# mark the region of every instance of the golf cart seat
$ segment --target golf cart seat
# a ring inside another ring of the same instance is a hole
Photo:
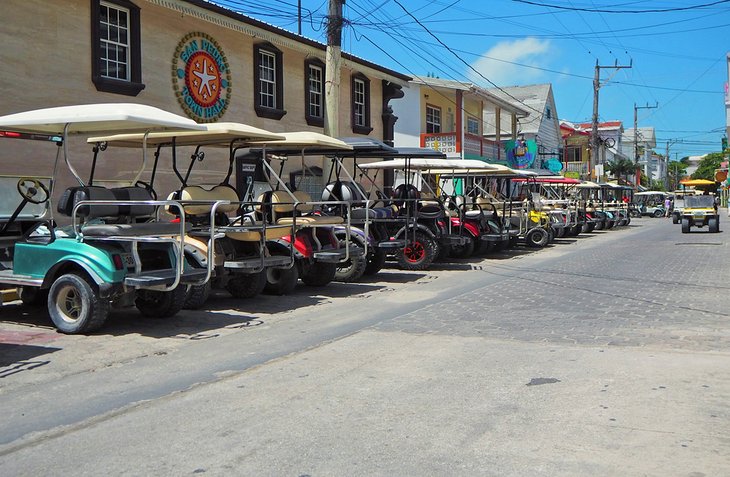
[[[303,226],[312,226],[335,225],[344,223],[344,219],[339,216],[335,216],[313,215],[314,206],[311,202],[311,196],[307,193],[303,191],[297,191],[293,192],[294,198],[285,191],[271,191],[270,196],[272,219],[278,225],[289,225],[293,224],[296,218],[296,223]],[[266,197],[269,193],[265,193],[259,200],[261,202],[267,202]]]
[[[187,186],[178,191],[173,192],[168,198],[170,200],[177,200],[181,202],[186,214],[192,216],[209,215],[215,201],[228,201],[228,204],[221,204],[215,211],[222,213],[235,213],[239,207],[239,198],[237,193],[234,188],[228,185],[220,184],[208,189],[199,185]]]
[[[154,201],[150,191],[140,187],[123,187],[110,189],[99,186],[77,186],[66,189],[59,199],[57,211],[65,216],[72,217],[75,205],[82,201],[110,201],[104,204],[82,205],[77,209],[77,216],[86,222],[90,219],[99,219],[101,223],[82,223],[80,230],[85,237],[108,237],[163,236],[178,235],[180,231],[180,224],[168,222],[135,222],[141,218],[148,218],[152,217],[156,209],[155,205],[143,203],[135,204],[115,204],[114,201]]]

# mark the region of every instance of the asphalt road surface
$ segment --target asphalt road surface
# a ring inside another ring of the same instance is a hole
[[[566,239],[538,252],[520,248],[486,257],[442,263],[426,273],[386,269],[364,284],[333,284],[320,290],[299,286],[293,296],[237,301],[221,293],[202,311],[186,311],[167,321],[144,319],[134,312],[117,313],[100,333],[89,336],[65,336],[54,332],[44,311],[10,303],[0,310],[0,475],[269,475],[273,476],[514,475],[636,475],[692,477],[730,475],[730,250],[727,232],[683,234],[669,219],[643,218],[623,228]]]

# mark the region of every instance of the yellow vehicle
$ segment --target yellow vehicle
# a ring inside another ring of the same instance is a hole
[[[700,227],[708,226],[709,232],[714,233],[719,232],[719,216],[715,204],[715,197],[711,195],[697,195],[693,196],[686,196],[682,212],[681,219],[682,233],[689,233],[692,226]]]

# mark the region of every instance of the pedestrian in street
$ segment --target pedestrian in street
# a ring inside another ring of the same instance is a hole
[[[671,212],[670,209],[672,204],[671,200],[669,196],[668,195],[664,202],[665,212],[665,217],[669,217],[671,216]]]

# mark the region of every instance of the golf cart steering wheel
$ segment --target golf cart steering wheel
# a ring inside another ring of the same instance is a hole
[[[24,177],[19,179],[17,185],[17,189],[19,193],[24,200],[33,204],[39,204],[47,202],[50,197],[50,193],[45,185],[36,179]]]
[[[137,187],[141,187],[148,191],[154,200],[157,200],[157,196],[156,192],[150,184],[146,182],[139,180],[135,182],[134,186]]]

